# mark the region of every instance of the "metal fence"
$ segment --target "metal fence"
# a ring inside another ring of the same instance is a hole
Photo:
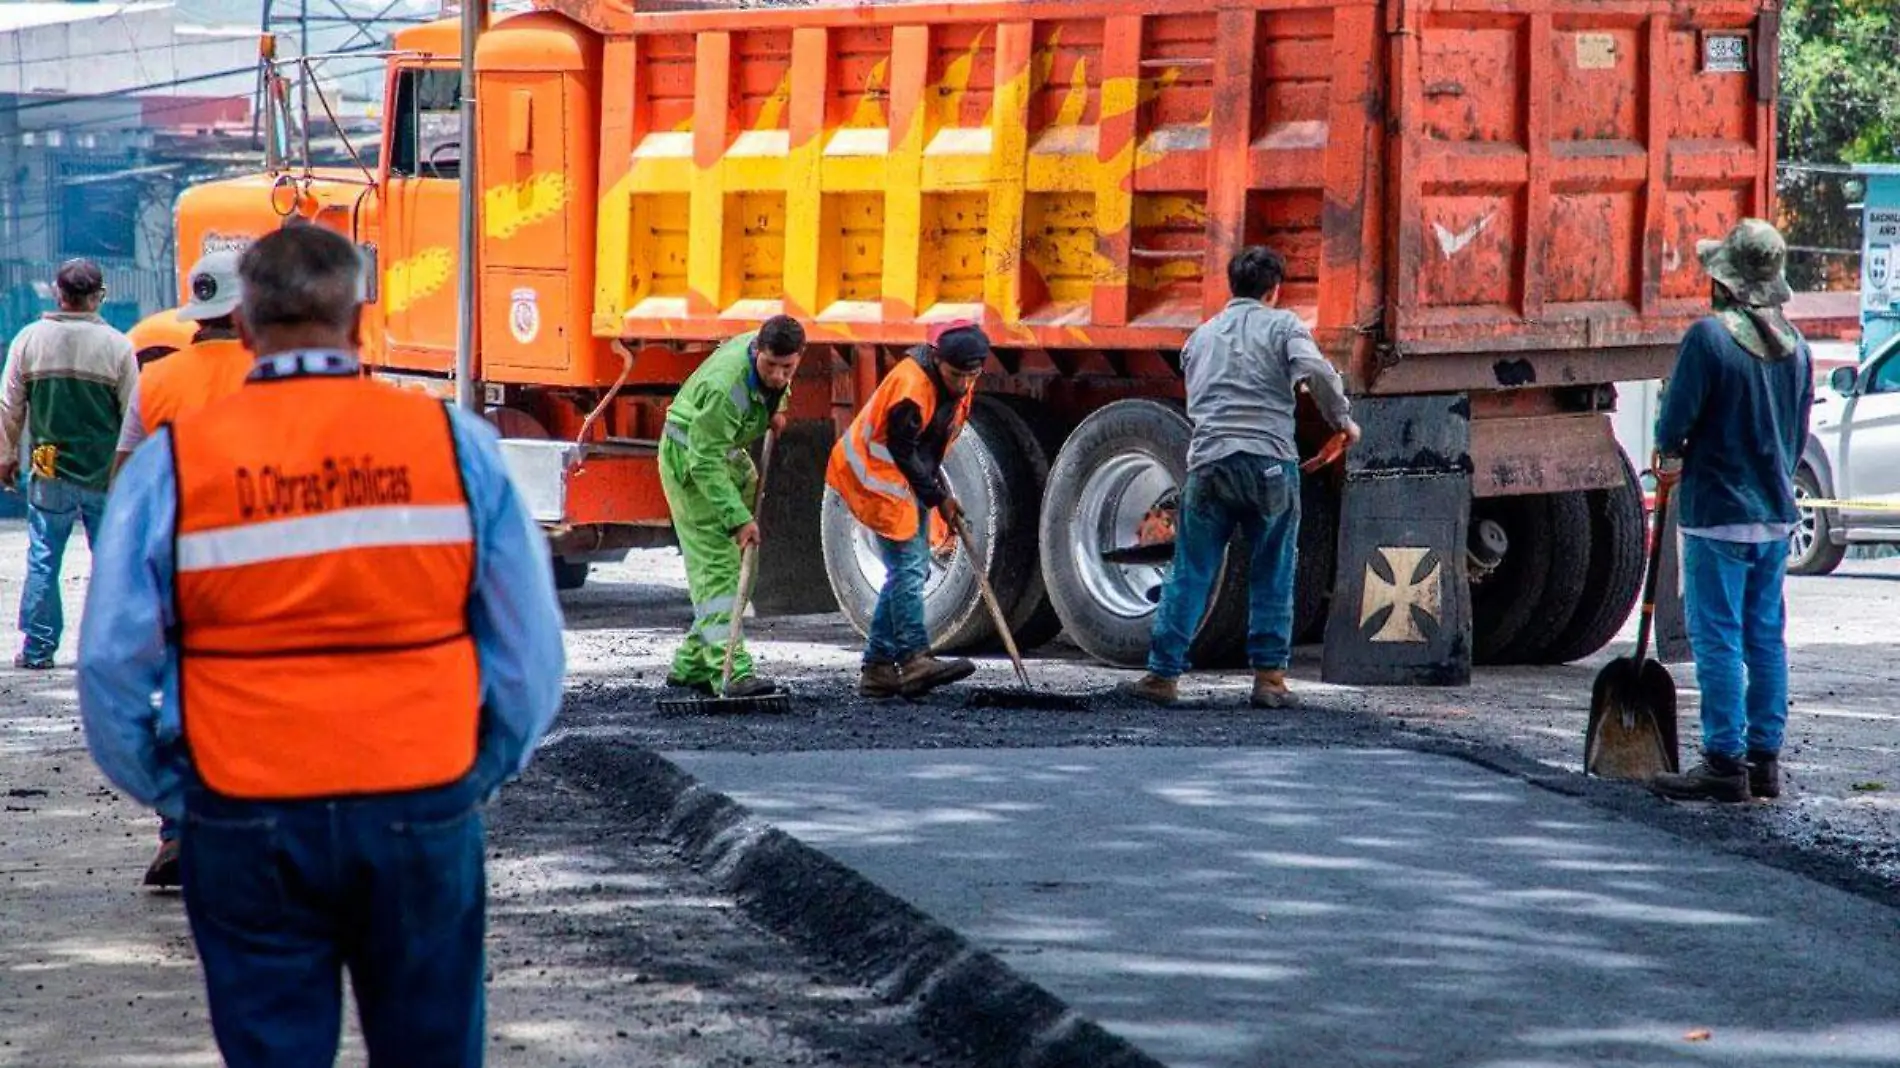
[[[124,331],[142,318],[177,302],[173,267],[168,265],[162,268],[143,267],[130,260],[99,259],[107,284],[106,301],[100,313],[108,322]],[[26,324],[56,306],[51,282],[58,263],[35,260],[0,259],[0,325],[8,338]]]

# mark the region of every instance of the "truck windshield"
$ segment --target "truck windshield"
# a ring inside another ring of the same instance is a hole
[[[407,69],[398,73],[395,113],[396,122],[391,154],[391,173],[412,177],[455,179],[459,176],[460,144],[460,72],[456,70],[426,69]]]

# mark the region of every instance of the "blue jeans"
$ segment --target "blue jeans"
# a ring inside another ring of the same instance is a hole
[[[335,800],[268,802],[237,801],[197,788],[188,791],[181,843],[181,873],[187,914],[204,970],[214,1033],[225,1062],[233,1068],[331,1066],[336,1058],[342,1014],[341,970],[349,969],[371,1066],[480,1066],[483,1054],[485,897],[482,820],[475,788],[463,783],[440,789]]]
[[[1237,551],[1247,551],[1250,560],[1249,621],[1247,649],[1250,665],[1257,670],[1284,670],[1290,657],[1296,553],[1300,515],[1300,476],[1296,462],[1236,453],[1190,472],[1179,507],[1173,563],[1153,623],[1148,670],[1159,677],[1176,678],[1187,671],[1190,646],[1198,630],[1236,527],[1242,536]]]
[[[29,543],[26,577],[22,596],[19,626],[25,638],[22,652],[29,661],[51,661],[58,647],[63,629],[63,608],[60,590],[60,572],[66,545],[76,523],[83,523],[89,547],[97,537],[106,501],[106,493],[59,479],[33,476],[27,487]]]
[[[929,512],[920,510],[918,534],[906,542],[877,537],[887,574],[875,607],[864,657],[865,665],[885,663],[900,664],[917,655],[928,652],[930,641],[925,621],[923,592],[929,571]]]
[[[1787,716],[1787,664],[1783,586],[1786,564],[1786,544],[1782,541],[1755,543],[1727,542],[1690,535],[1683,538],[1682,564],[1687,624],[1701,696],[1701,717],[1705,752],[1740,758],[1748,750],[1780,753]]]

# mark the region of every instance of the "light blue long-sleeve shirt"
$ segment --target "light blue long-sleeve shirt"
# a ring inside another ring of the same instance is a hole
[[[189,771],[181,733],[177,649],[166,637],[173,620],[175,492],[170,431],[159,431],[134,453],[114,483],[97,546],[80,638],[78,689],[86,739],[96,762],[111,781],[132,798],[174,819],[182,817],[184,788]],[[476,576],[470,602],[470,628],[477,647],[484,709],[477,761],[471,775],[485,797],[522,770],[558,711],[564,672],[562,624],[545,537],[531,519],[508,478],[492,428],[477,416],[455,409],[451,422],[473,524]]]

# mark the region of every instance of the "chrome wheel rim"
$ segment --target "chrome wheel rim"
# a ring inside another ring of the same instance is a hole
[[[1805,506],[1806,502],[1816,498],[1807,487],[1797,482],[1794,487],[1794,496],[1797,507],[1798,517],[1789,537],[1789,558],[1791,563],[1803,562],[1813,553],[1820,536],[1819,512]]]
[[[1118,565],[1102,560],[1103,551],[1135,545],[1142,519],[1153,506],[1178,487],[1173,475],[1161,462],[1146,453],[1132,452],[1113,457],[1096,467],[1082,486],[1074,519],[1069,523],[1070,545],[1080,580],[1092,599],[1113,614],[1126,620],[1149,616],[1158,604],[1167,573],[1165,565]]]

